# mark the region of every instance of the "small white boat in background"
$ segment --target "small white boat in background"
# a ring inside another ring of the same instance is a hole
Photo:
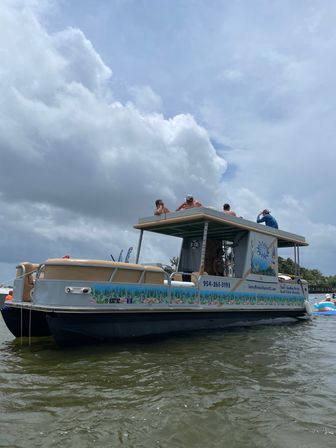
[[[135,264],[103,260],[49,259],[39,265],[24,262],[18,265],[14,289],[14,299],[1,310],[8,328],[16,337],[52,335],[57,343],[62,346],[101,341],[113,341],[122,339],[198,330],[208,330],[300,319],[310,314],[307,282],[300,277],[299,260],[299,247],[308,245],[304,237],[266,226],[204,207],[200,207],[141,219],[134,227],[140,231]],[[140,264],[139,260],[144,232],[152,232],[181,239],[181,248],[177,270],[170,275],[157,264]],[[295,275],[291,277],[281,274],[278,278],[278,248],[294,247]]]

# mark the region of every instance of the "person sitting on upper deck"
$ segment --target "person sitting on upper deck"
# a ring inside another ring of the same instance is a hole
[[[165,206],[163,201],[161,199],[157,199],[155,202],[156,209],[154,211],[154,215],[159,215],[163,214],[170,213],[170,210]]]
[[[264,209],[263,211],[258,214],[257,219],[257,223],[260,223],[265,222],[265,225],[268,226],[278,229],[278,224],[275,218],[271,215],[269,210],[268,209]]]
[[[181,204],[176,210],[177,211],[197,207],[202,207],[202,204],[198,201],[193,198],[193,195],[189,194],[186,197],[186,201]]]
[[[235,212],[231,210],[230,204],[226,203],[223,206],[223,212],[231,216],[235,216],[235,217],[237,216]]]

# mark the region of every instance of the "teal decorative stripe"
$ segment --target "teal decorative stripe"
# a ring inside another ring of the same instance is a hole
[[[120,286],[114,285],[95,285],[92,289],[93,303],[100,304],[163,304],[198,305],[196,304],[221,306],[226,305],[244,305],[248,306],[263,305],[279,307],[283,306],[302,307],[304,303],[304,297],[297,295],[273,294],[261,294],[242,292],[208,291],[201,290],[198,296],[198,290],[195,288],[172,288],[171,293],[171,299],[169,302],[168,288],[164,286],[148,285],[150,286],[136,285],[124,285]]]

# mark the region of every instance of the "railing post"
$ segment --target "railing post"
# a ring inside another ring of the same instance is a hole
[[[207,239],[208,227],[208,222],[207,220],[204,224],[203,236],[201,254],[201,260],[199,272],[201,276],[202,274],[203,276],[204,272],[205,256]]]
[[[136,259],[135,263],[138,264],[139,260],[141,246],[142,242],[143,234],[143,229],[142,231],[141,229],[140,234],[137,250]]]

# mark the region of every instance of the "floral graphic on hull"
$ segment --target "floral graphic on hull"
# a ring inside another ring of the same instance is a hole
[[[255,293],[200,290],[196,288],[172,288],[170,298],[168,288],[163,286],[149,285],[151,286],[133,285],[95,285],[92,289],[92,295],[94,300],[97,305],[117,304],[136,305],[157,305],[161,304],[172,305],[184,305],[219,306],[217,307],[236,305],[251,307],[252,306],[296,307],[303,307],[304,303],[304,297],[299,295],[290,295],[277,293],[265,294],[259,294]]]

